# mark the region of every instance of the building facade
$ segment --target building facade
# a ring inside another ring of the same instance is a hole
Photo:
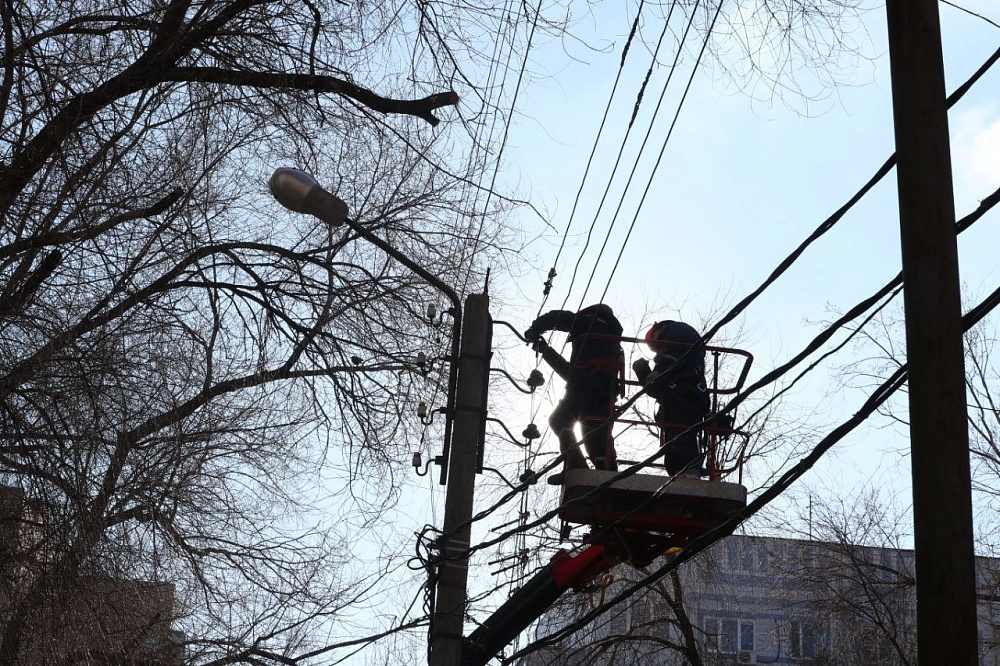
[[[530,654],[524,664],[688,664],[693,653],[706,665],[767,664],[807,666],[916,663],[914,556],[912,551],[827,542],[733,535],[641,593],[634,595],[561,643]],[[997,626],[1000,622],[1000,558],[977,558],[980,664],[1000,666]],[[642,576],[626,565],[614,570],[619,580],[602,589],[567,595],[537,624],[534,637],[541,638],[567,625]]]
[[[44,512],[19,489],[0,485],[0,632],[8,624],[16,604],[30,605],[30,631],[18,651],[18,663],[28,666],[48,664],[141,664],[145,666],[174,666],[184,662],[183,635],[172,628],[175,615],[175,590],[172,584],[95,575],[77,576],[42,586],[34,585],[42,576],[51,576],[50,557],[44,535]]]

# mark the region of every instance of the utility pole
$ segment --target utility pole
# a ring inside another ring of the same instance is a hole
[[[480,453],[483,449],[492,331],[488,295],[470,295],[466,300],[466,317],[463,323],[461,303],[455,291],[412,259],[348,217],[348,208],[345,202],[319,185],[312,176],[296,169],[279,167],[269,179],[269,188],[278,202],[293,211],[313,215],[333,226],[347,225],[356,233],[384,251],[441,291],[451,300],[454,322],[452,361],[447,398],[442,483],[447,469],[447,488],[443,534],[437,543],[440,557],[436,587],[436,603],[431,634],[430,666],[457,666],[461,663],[467,591],[468,565],[475,478],[480,465]]]
[[[976,591],[972,524],[971,487],[958,258],[941,37],[937,0],[886,0],[896,148],[907,346],[916,570],[918,664],[971,666],[978,664]]]
[[[448,472],[443,535],[438,543],[441,560],[438,565],[437,589],[430,650],[430,666],[458,666],[461,662],[467,594],[468,561],[476,468],[485,417],[492,329],[488,310],[489,300],[487,295],[471,295],[466,298],[455,403],[455,410]]]

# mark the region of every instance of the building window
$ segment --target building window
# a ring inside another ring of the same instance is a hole
[[[825,636],[816,624],[793,621],[791,625],[791,654],[792,658],[812,660],[824,655],[826,651]]]
[[[755,651],[755,635],[753,622],[747,621],[741,621],[740,624],[739,646],[741,651]]]
[[[709,650],[725,653],[735,653],[739,651],[755,651],[755,638],[754,623],[749,620],[726,618],[710,617],[705,619],[705,631]]]

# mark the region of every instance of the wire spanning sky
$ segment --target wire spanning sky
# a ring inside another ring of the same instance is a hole
[[[555,232],[539,243],[535,280],[519,280],[515,292],[525,324],[536,314],[539,295],[530,288],[543,283],[553,254],[561,260],[547,307],[576,307],[602,298],[613,305],[633,334],[664,313],[705,324],[760,283],[781,259],[868,180],[892,152],[891,104],[882,14],[874,12],[865,18],[871,60],[858,61],[851,84],[822,99],[796,109],[751,99],[729,86],[710,65],[696,78],[654,179],[643,181],[653,171],[651,157],[626,156],[624,173],[635,164],[642,186],[620,198],[629,213],[618,229],[599,219],[589,242],[585,236],[595,210],[613,210],[619,200],[601,204],[645,65],[617,85],[623,102],[610,112],[603,131],[607,146],[595,152],[586,188],[579,189],[582,174],[619,64],[619,53],[581,55],[581,64],[528,91],[523,114],[539,109],[534,131],[513,135],[511,153],[523,181],[531,183],[534,203],[549,202],[552,223],[560,233],[571,216],[576,226],[565,239]],[[832,319],[894,277],[900,268],[894,178],[890,176],[877,185],[836,228],[751,306],[735,328],[721,330],[757,355],[759,374],[790,355],[821,330],[817,322]],[[990,72],[951,113],[958,218],[969,212],[1000,185],[1000,74]],[[821,484],[834,473],[849,485],[884,474],[898,482],[898,496],[908,497],[908,472],[899,455],[899,432],[870,428],[850,437],[812,472]],[[942,7],[949,92],[970,75],[1000,44],[1000,29],[968,13]],[[985,248],[996,245],[995,212],[962,237],[962,276],[971,303],[1000,284],[997,260]],[[792,394],[798,418],[833,425],[859,407],[861,393],[837,391],[828,367]],[[646,64],[656,38],[647,35],[647,47],[629,55]],[[626,38],[632,15],[619,17],[618,44]],[[644,105],[651,108],[657,91],[655,75],[645,93]],[[667,76],[670,59],[660,56],[659,83]],[[697,48],[690,47],[683,78],[689,75]],[[534,419],[543,429],[547,407],[540,405]],[[679,107],[675,103],[657,114],[657,124]],[[761,483],[775,470],[766,465],[756,474]],[[623,252],[619,270],[613,268],[617,251]],[[633,220],[636,226],[625,243],[625,230]],[[611,21],[600,17],[594,23],[604,29]],[[637,205],[644,185],[650,194]],[[579,191],[575,213],[569,213]],[[645,29],[654,34],[652,19]],[[673,33],[679,42],[682,26]]]
[[[629,334],[638,335],[655,318],[683,318],[705,329],[761,283],[779,263],[866,182],[894,150],[884,21],[881,10],[871,11],[850,38],[865,58],[834,60],[841,86],[824,91],[806,84],[806,98],[784,90],[781,98],[760,87],[741,89],[744,77],[728,78],[719,62],[739,71],[746,63],[729,58],[718,42],[711,58],[699,59],[705,32],[686,33],[681,11],[662,30],[669,5],[644,8],[624,67],[621,56],[640,3],[626,11],[608,2],[575,24],[594,49],[577,42],[533,43],[530,58],[535,76],[522,87],[521,62],[507,62],[509,92],[494,103],[512,102],[517,81],[516,110],[502,124],[482,123],[492,138],[506,137],[498,171],[499,186],[513,185],[543,216],[521,211],[530,242],[520,260],[521,275],[495,280],[493,315],[523,330],[539,310],[604,300],[614,307]],[[889,282],[900,271],[894,177],[890,173],[733,323],[721,329],[714,340],[734,343],[755,353],[755,380],[794,354],[822,330],[822,325]],[[528,540],[519,527],[556,508],[556,493],[541,482],[477,523],[473,532],[473,614],[480,618],[506,596],[490,593],[510,589],[531,574],[556,542],[555,524],[532,529]],[[967,214],[1000,185],[1000,72],[990,71],[950,113],[958,218]],[[814,371],[783,398],[781,425],[802,444],[754,461],[747,472],[752,486],[765,487],[864,403],[864,393],[840,387],[831,372],[855,361],[848,353]],[[908,475],[899,432],[882,422],[849,435],[802,480],[835,491],[877,478],[888,481],[899,497],[908,497]],[[997,10],[984,0],[962,6],[991,20],[942,4],[948,92],[970,76],[1000,45]],[[962,276],[970,305],[1000,285],[998,212],[992,211],[960,238]],[[545,432],[547,413],[562,388],[552,381],[531,400],[500,382],[491,391],[492,415],[503,419],[516,436],[531,419]],[[553,457],[558,445],[547,435],[528,453],[492,434],[486,462],[514,481],[528,464],[536,471]],[[494,334],[494,363],[521,377],[537,364],[532,355],[498,327]],[[489,510],[509,489],[489,472],[477,479],[477,511]],[[427,511],[408,516],[417,524],[440,525],[443,489],[424,479]],[[526,35],[531,25],[530,6],[523,5],[518,24]],[[552,266],[557,271],[549,298],[541,289]],[[710,12],[701,16],[703,29],[714,20]]]

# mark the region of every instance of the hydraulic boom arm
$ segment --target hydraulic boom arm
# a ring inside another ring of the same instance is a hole
[[[465,639],[462,654],[462,666],[482,666],[547,610],[566,590],[582,586],[616,564],[619,560],[607,557],[603,545],[593,544],[574,555],[562,550],[479,627]]]

